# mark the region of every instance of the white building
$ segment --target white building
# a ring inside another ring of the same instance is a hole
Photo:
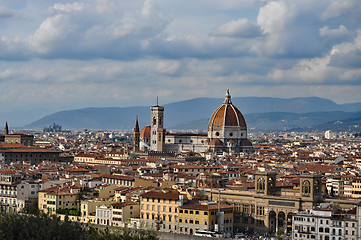
[[[111,226],[111,208],[104,205],[100,206],[96,206],[96,224],[102,225],[106,225]]]
[[[329,130],[328,129],[325,133],[325,138],[328,139],[333,139],[334,138],[334,134]]]
[[[294,214],[292,218],[292,239],[295,240],[314,239],[317,240],[356,240],[360,234],[357,230],[360,229],[360,223],[358,219],[360,220],[360,208],[359,205],[356,209],[344,210],[340,210],[334,211],[331,209],[307,210]]]

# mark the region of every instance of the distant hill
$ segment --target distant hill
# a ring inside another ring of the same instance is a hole
[[[352,103],[344,104],[340,104],[341,108],[342,107],[344,111],[353,112],[357,112],[361,111],[361,102],[357,102],[359,103]]]
[[[260,113],[255,113],[245,114],[244,116],[246,120],[249,131],[296,131],[317,130],[324,131],[329,129],[335,131],[349,131],[347,130],[360,131],[356,129],[361,127],[361,112],[357,113],[342,112],[338,111],[336,112],[329,112],[297,113],[286,113],[282,112]],[[208,126],[208,119],[196,120],[173,126],[173,129],[199,129],[206,130]]]
[[[336,120],[340,117],[344,117],[345,107],[337,104],[330,100],[316,97],[284,99],[276,98],[244,97],[237,97],[232,99],[234,105],[245,115],[249,128],[260,129],[279,129],[296,127],[307,124],[324,123],[324,119],[332,120]],[[150,106],[142,106],[140,107],[130,107],[120,108],[116,107],[98,108],[87,108],[75,110],[63,111],[48,115],[28,125],[24,128],[41,129],[51,124],[56,123],[61,125],[65,129],[133,129],[136,116],[139,116],[139,123],[141,127],[149,124],[150,120]],[[207,129],[208,120],[215,109],[222,104],[223,99],[215,98],[197,98],[189,100],[165,104],[165,127],[169,129],[194,129],[198,128]],[[309,115],[305,115],[303,119],[299,119],[301,114],[309,113]]]

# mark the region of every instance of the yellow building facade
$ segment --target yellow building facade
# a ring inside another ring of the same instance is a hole
[[[141,195],[140,198],[140,215],[141,223],[142,227],[146,228],[150,228],[162,231],[174,232],[178,230],[178,216],[179,198],[180,194],[172,192],[155,192],[151,191]]]
[[[215,202],[189,202],[182,205],[179,209],[179,233],[187,234],[192,235],[197,231],[207,231],[227,233],[232,234],[233,232],[233,205],[219,204]]]

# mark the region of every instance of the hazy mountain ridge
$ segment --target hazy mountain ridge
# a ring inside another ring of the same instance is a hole
[[[255,113],[245,114],[244,116],[246,120],[249,131],[300,131],[317,130],[324,131],[329,129],[335,131],[361,131],[361,129],[352,126],[361,124],[361,112],[355,113],[342,112],[339,111],[335,112],[325,112],[303,113],[302,114],[294,113],[275,112],[271,113]],[[172,129],[197,129],[206,130],[208,126],[208,119],[203,119],[201,120],[188,122],[174,126]]]
[[[284,99],[276,98],[244,97],[231,98],[233,103],[245,116],[249,129],[259,130],[282,129],[286,129],[302,127],[310,127],[314,125],[328,122],[333,120],[346,119],[350,113],[345,112],[351,109],[357,109],[358,105],[361,112],[361,104],[356,103],[344,106],[337,104],[330,100],[316,97]],[[141,106],[139,107],[128,107],[120,108],[116,107],[90,108],[57,112],[46,116],[24,127],[41,129],[51,124],[56,123],[62,125],[64,129],[132,129],[137,115],[141,127],[149,124],[150,120],[150,106]],[[163,105],[165,108],[165,127],[169,129],[206,129],[208,124],[208,120],[215,109],[222,104],[223,99],[217,98],[197,98],[195,99],[181,101]]]

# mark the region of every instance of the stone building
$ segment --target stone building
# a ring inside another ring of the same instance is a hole
[[[222,190],[220,196],[221,202],[233,205],[235,210],[234,219],[234,229],[237,231],[243,231],[248,230],[249,232],[264,233],[266,232],[275,233],[281,228],[284,232],[291,231],[292,215],[293,212],[305,209],[311,209],[323,200],[321,188],[321,176],[313,174],[300,176],[300,189],[285,188],[283,189],[276,187],[276,179],[277,173],[273,172],[259,172],[255,174],[255,190],[234,190],[226,189]],[[207,194],[212,194],[214,200],[218,200],[218,189],[207,188]]]

